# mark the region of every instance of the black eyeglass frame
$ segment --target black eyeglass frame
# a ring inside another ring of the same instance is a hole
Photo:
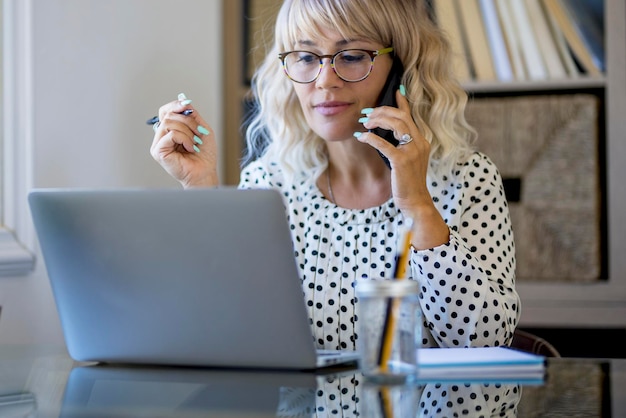
[[[333,71],[340,79],[346,82],[359,82],[365,80],[372,72],[374,65],[375,58],[381,55],[392,53],[394,50],[393,46],[376,50],[368,50],[356,48],[345,49],[337,52],[335,54],[319,55],[313,52],[304,50],[295,50],[279,53],[278,57],[281,62],[284,71],[288,78],[296,83],[307,84],[314,82],[318,79],[324,65],[323,60],[327,58],[330,59],[330,64]],[[335,69],[335,59],[338,55],[350,51],[360,51],[369,55],[371,60],[369,70],[362,78],[355,80],[348,80],[341,76]],[[285,60],[285,59],[289,54],[298,52],[310,54],[314,56],[318,57],[320,63],[317,74],[309,81],[300,81],[296,80],[289,74]]]

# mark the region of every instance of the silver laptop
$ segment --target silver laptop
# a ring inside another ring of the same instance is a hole
[[[36,189],[29,194],[29,204],[56,303],[69,353],[76,361],[255,368],[311,369],[358,360],[355,351],[316,351],[306,311],[283,202],[279,192],[272,190],[239,190],[232,188],[194,190],[164,189],[126,189],[104,190],[69,189]]]

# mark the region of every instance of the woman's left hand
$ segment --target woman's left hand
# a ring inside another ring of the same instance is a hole
[[[405,215],[413,219],[413,245],[417,248],[430,248],[447,242],[449,238],[449,230],[433,203],[430,193],[427,187],[427,176],[430,154],[430,144],[417,127],[412,117],[410,105],[407,99],[398,90],[396,94],[397,108],[386,106],[378,107],[368,114],[368,120],[363,124],[366,129],[380,128],[393,131],[396,139],[401,140],[410,137],[409,142],[399,144],[397,147],[372,132],[363,132],[357,139],[372,146],[382,153],[389,160],[391,168],[391,183],[394,202]]]

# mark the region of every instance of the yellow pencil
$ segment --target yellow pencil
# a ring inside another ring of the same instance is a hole
[[[379,367],[382,372],[388,371],[388,365],[391,355],[395,325],[399,300],[394,298],[392,302],[388,303],[387,306],[381,346],[379,354]],[[411,246],[411,233],[412,221],[409,217],[405,223],[400,241],[399,255],[397,256],[396,265],[394,269],[393,280],[400,280],[405,278]]]
[[[381,403],[381,411],[384,418],[394,418],[393,405],[390,392],[388,387],[381,387],[379,392]]]

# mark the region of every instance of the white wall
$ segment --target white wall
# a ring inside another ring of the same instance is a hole
[[[179,187],[151,158],[148,151],[153,132],[144,121],[156,114],[160,105],[175,99],[179,92],[185,92],[221,139],[222,128],[222,1],[216,0],[12,0],[29,4],[26,26],[30,28],[27,52],[33,67],[25,89],[30,104],[27,125],[31,134],[28,158],[32,161],[32,187]],[[35,272],[25,277],[0,278],[0,343],[62,342],[62,335],[45,269],[39,255]],[[26,210],[25,202],[16,202]]]

